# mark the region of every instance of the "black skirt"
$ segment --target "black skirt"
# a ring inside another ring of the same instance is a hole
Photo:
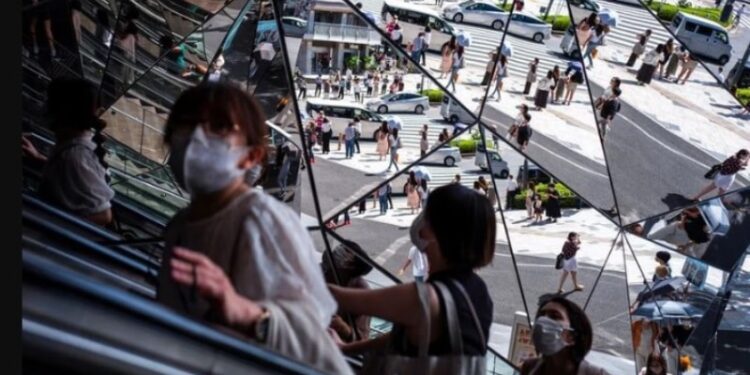
[[[549,91],[539,90],[537,90],[536,93],[534,101],[535,106],[541,108],[546,108],[547,103],[549,95]]]
[[[636,77],[639,82],[642,82],[648,84],[650,83],[654,73],[656,69],[656,65],[654,65],[642,64],[638,72]]]
[[[546,210],[546,216],[552,218],[559,218],[561,217],[561,213],[559,199],[548,199],[545,206]]]
[[[519,145],[522,145],[526,143],[530,140],[530,134],[529,127],[527,126],[522,126],[518,128],[517,133],[517,141]]]
[[[634,66],[636,59],[637,61],[638,56],[637,54],[631,53],[631,54],[626,64],[629,68],[630,67]]]

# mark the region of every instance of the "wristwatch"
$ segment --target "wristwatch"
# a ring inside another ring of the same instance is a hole
[[[271,315],[269,311],[264,308],[262,313],[260,317],[255,322],[252,329],[253,331],[253,336],[255,340],[261,343],[265,343],[268,337],[269,327],[270,327],[269,320]]]

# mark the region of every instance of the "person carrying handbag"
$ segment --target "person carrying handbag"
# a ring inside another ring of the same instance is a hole
[[[448,184],[435,189],[429,196],[425,209],[417,216],[410,229],[410,237],[417,249],[425,254],[430,265],[426,282],[400,284],[392,287],[370,290],[361,290],[329,286],[341,310],[356,314],[366,314],[393,322],[393,330],[376,338],[349,344],[338,344],[343,352],[349,354],[365,353],[365,358],[361,374],[479,374],[485,372],[485,358],[492,316],[493,304],[485,283],[474,271],[490,263],[494,254],[495,228],[496,223],[493,210],[487,198],[459,184]]]

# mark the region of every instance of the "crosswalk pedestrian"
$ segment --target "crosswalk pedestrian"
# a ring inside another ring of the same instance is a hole
[[[652,29],[652,34],[648,42],[646,49],[648,51],[654,48],[656,45],[665,43],[672,36],[657,19],[652,16],[648,10],[642,7],[635,7],[621,4],[611,1],[602,0],[600,3],[602,8],[614,10],[621,17],[618,26],[611,29],[610,33],[605,37],[605,45],[612,45],[626,48],[629,52],[636,41],[636,35],[642,34],[648,29]]]

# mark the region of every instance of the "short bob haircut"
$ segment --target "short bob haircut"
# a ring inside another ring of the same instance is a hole
[[[575,338],[575,343],[570,349],[571,356],[576,364],[580,364],[585,358],[592,346],[593,332],[591,324],[585,312],[575,303],[561,296],[555,296],[541,300],[535,318],[539,316],[539,313],[543,307],[549,303],[554,302],[562,305],[566,311],[570,323],[570,327]]]
[[[70,78],[57,78],[50,83],[47,89],[47,114],[51,121],[50,125],[53,131],[63,128],[79,131],[82,131],[97,127],[97,118],[95,114],[97,105],[97,100],[95,88],[88,82],[82,79]]]
[[[181,94],[173,106],[166,124],[164,140],[169,145],[176,130],[185,129],[192,131],[199,124],[208,123],[211,131],[221,134],[231,131],[237,125],[246,138],[248,146],[262,150],[260,155],[264,160],[267,142],[267,127],[265,123],[265,117],[258,103],[241,89],[232,83],[213,83],[207,82],[188,89]]]
[[[496,221],[494,211],[488,199],[472,190],[459,184],[450,184],[436,188],[430,193],[426,205],[424,217],[436,237],[441,253],[451,268],[468,270],[480,268],[490,263],[493,258],[496,239]]]

